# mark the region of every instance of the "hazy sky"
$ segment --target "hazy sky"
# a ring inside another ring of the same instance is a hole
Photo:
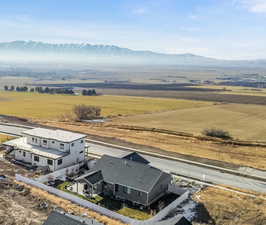
[[[1,32],[0,41],[27,40],[54,42],[67,42],[99,44],[110,44],[140,50],[150,50],[168,53],[190,53],[220,58],[232,59],[266,58],[266,0],[11,0],[9,1],[1,1],[0,8],[0,26]]]

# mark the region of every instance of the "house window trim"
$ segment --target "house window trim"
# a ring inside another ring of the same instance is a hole
[[[33,158],[34,162],[40,162],[40,157],[36,155],[35,154]],[[36,159],[37,159],[37,160],[36,161]]]
[[[47,159],[47,163],[49,166],[53,166],[54,162],[53,160],[49,159]],[[50,162],[50,163],[49,164],[49,162]]]

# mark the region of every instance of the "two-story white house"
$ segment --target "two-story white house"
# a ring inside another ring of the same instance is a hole
[[[3,144],[14,149],[14,153],[15,159],[36,166],[49,168],[50,171],[53,171],[83,162],[85,158],[85,141],[86,135],[60,130],[55,130],[40,128],[35,128],[23,132],[23,137],[12,140]]]

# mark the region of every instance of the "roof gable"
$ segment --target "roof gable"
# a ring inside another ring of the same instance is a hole
[[[124,159],[127,159],[133,161],[145,164],[147,164],[151,163],[139,154],[136,152],[129,152],[131,153],[127,153],[121,157]]]
[[[94,184],[95,184],[103,180],[102,172],[100,171],[95,171],[95,172],[88,176],[84,178],[85,181],[93,185]]]

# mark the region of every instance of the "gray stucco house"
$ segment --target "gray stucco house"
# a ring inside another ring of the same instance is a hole
[[[86,174],[76,179],[76,186],[74,189],[81,194],[92,196],[96,194],[103,194],[123,201],[127,201],[137,205],[147,207],[166,194],[168,190],[168,187],[172,180],[171,175],[149,165],[148,162],[136,153],[133,153],[122,158],[118,158],[106,155],[99,159],[91,170]]]

